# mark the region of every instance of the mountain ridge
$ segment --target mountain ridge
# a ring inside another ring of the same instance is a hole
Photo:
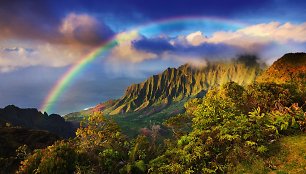
[[[184,64],[177,68],[168,68],[161,73],[151,76],[141,83],[129,85],[124,94],[120,99],[109,101],[99,104],[94,108],[87,111],[82,111],[83,114],[89,114],[95,111],[101,111],[107,115],[115,115],[133,112],[144,112],[152,114],[159,111],[163,108],[174,102],[178,102],[184,99],[192,97],[202,97],[208,89],[233,81],[241,85],[247,85],[254,82],[256,78],[262,71],[259,63],[257,63],[255,58],[253,57],[252,61],[247,61],[248,57],[243,57],[240,59],[225,61],[215,61],[207,62],[207,65],[199,67],[188,64]],[[68,114],[64,118],[70,118],[74,116],[78,116],[79,112]],[[104,107],[98,109],[99,105]]]
[[[9,105],[4,108],[0,109],[0,124],[4,125],[4,127],[7,123],[13,125],[11,126],[16,126],[26,128],[38,130],[45,130],[55,134],[62,137],[66,138],[70,137],[74,137],[75,135],[74,131],[76,130],[76,126],[71,123],[72,122],[67,122],[64,118],[59,115],[55,114],[48,115],[47,113],[42,113],[37,110],[38,109],[30,108],[22,109],[13,105]]]
[[[246,64],[238,62],[221,62],[213,63],[209,62],[207,66],[199,68],[188,64],[183,65],[178,68],[168,68],[163,72],[157,75],[154,75],[150,77],[145,81],[141,83],[129,86],[122,98],[117,101],[111,109],[110,115],[114,115],[134,111],[140,111],[155,105],[166,105],[174,101],[178,101],[186,97],[196,96],[213,87],[218,86],[230,81],[234,81],[242,85],[246,85],[252,83],[261,71],[259,66],[247,66]]]
[[[297,53],[288,53],[284,55],[273,63],[267,70],[262,73],[262,75],[257,78],[257,82],[272,82],[280,84],[285,83],[292,82],[306,84],[306,53],[299,52]]]

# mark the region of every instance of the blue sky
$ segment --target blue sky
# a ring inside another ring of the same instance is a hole
[[[32,107],[39,108],[52,87],[69,68],[94,49],[111,38],[120,38],[116,47],[87,66],[82,72],[69,86],[65,93],[61,95],[52,111],[61,114],[79,110],[113,98],[117,98],[121,96],[128,85],[140,82],[151,75],[158,73],[169,67],[176,67],[184,63],[203,62],[210,60],[234,58],[242,54],[253,54],[258,56],[269,64],[285,53],[289,52],[306,51],[306,1],[300,0],[258,0],[254,1],[236,0],[217,1],[199,0],[156,0],[152,1],[134,0],[114,0],[110,1],[92,0],[68,0],[64,1],[56,0],[35,0],[31,1],[13,0],[1,0],[0,5],[0,73],[0,108],[12,103],[21,107]]]

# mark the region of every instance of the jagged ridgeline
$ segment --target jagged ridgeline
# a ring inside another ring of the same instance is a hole
[[[54,114],[49,115],[46,113],[43,114],[36,109],[32,108],[22,109],[17,107],[13,105],[9,105],[4,108],[0,108],[0,127],[4,125],[9,124],[12,126],[15,126],[30,129],[39,130],[43,130],[48,131],[57,135],[61,137],[67,138],[76,136],[75,135],[75,131],[78,126],[72,122],[68,122],[63,119],[60,115]]]
[[[206,66],[202,66],[200,67],[187,64],[183,65],[178,68],[168,68],[162,74],[154,75],[143,82],[139,84],[134,84],[128,87],[122,98],[115,102],[113,106],[105,110],[106,113],[112,115],[134,111],[140,111],[150,107],[151,106],[164,106],[177,101],[181,101],[182,99],[194,96],[202,96],[210,88],[224,84],[230,81],[234,81],[241,85],[246,85],[252,83],[261,71],[259,64],[247,64],[246,62],[235,60],[236,61],[214,62],[208,62]]]

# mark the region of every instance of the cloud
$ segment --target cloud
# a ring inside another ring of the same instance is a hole
[[[192,33],[186,36],[186,41],[190,44],[194,46],[197,46],[204,42],[207,38],[203,35],[201,31],[197,31],[197,32]]]
[[[196,34],[192,34],[185,36],[179,36],[175,38],[159,37],[148,38],[144,37],[134,38],[137,39],[132,41],[132,45],[134,50],[148,53],[152,53],[156,55],[153,59],[169,59],[169,57],[175,60],[176,58],[181,59],[179,61],[185,63],[189,61],[192,62],[196,62],[195,59],[220,59],[231,58],[242,51],[242,49],[238,47],[222,43],[189,43],[194,39],[198,39],[198,37],[202,38],[200,31],[195,33]],[[186,61],[180,61],[184,56]],[[142,61],[146,61],[144,58]]]
[[[76,41],[86,44],[94,44],[92,45],[98,44],[109,39],[110,37],[114,35],[113,31],[106,25],[102,22],[98,22],[98,20],[91,16],[87,14],[82,14],[70,13],[63,19],[61,24],[59,28],[60,33],[67,39],[73,42]]]
[[[180,65],[185,64],[187,63],[192,65],[196,67],[202,67],[207,65],[207,59],[204,57],[195,56],[189,55],[183,55],[172,53],[164,53],[162,56],[163,60],[167,60],[174,61]]]
[[[22,55],[32,53],[34,52],[34,50],[30,48],[15,47],[11,48],[4,48],[3,51],[5,52],[12,53],[16,53],[20,55]]]
[[[186,38],[188,42],[192,45],[204,43],[225,43],[225,44],[238,46],[247,49],[251,49],[256,46],[265,45],[276,42],[276,43],[285,44],[291,42],[296,42],[301,43],[306,42],[306,23],[296,24],[289,23],[289,22],[282,24],[278,22],[273,22],[269,23],[266,23],[249,26],[245,28],[240,29],[236,31],[220,31],[216,32],[210,37],[205,37],[199,32],[189,34]],[[191,37],[196,36],[198,37]]]
[[[1,0],[0,5],[0,39],[35,40],[45,41],[50,43],[71,44],[76,44],[73,42],[79,42],[83,44],[98,44],[108,39],[113,35],[113,31],[102,21],[97,19],[90,14],[82,13],[75,13],[71,12],[72,9],[77,8],[78,3],[74,3],[67,5],[67,2],[63,2],[47,0],[41,1],[19,1]]]
[[[170,51],[174,49],[173,45],[171,45],[167,39],[162,37],[149,39],[145,37],[142,38],[134,41],[133,40],[132,44],[135,49],[140,50],[146,51],[148,52],[161,53],[165,51]]]
[[[0,11],[0,39],[29,39],[27,38],[36,39],[44,39],[53,40],[56,38],[57,32],[56,26],[60,23],[60,19],[55,13],[53,9],[53,5],[48,1],[18,1],[2,0],[0,3],[1,10]]]
[[[32,66],[40,66],[59,67],[73,64],[79,60],[97,46],[110,39],[114,34],[112,30],[102,22],[97,20],[96,18],[87,14],[83,14],[70,13],[63,17],[56,25],[46,26],[51,30],[43,30],[45,29],[31,20],[33,29],[27,28],[27,24],[25,24],[25,28],[13,25],[8,25],[0,26],[0,32],[2,31],[6,34],[0,35],[0,72],[8,72],[20,68]]]
[[[119,33],[116,37],[117,42],[117,46],[113,49],[111,51],[110,56],[108,56],[108,61],[114,64],[136,63],[141,62],[145,60],[155,59],[157,56],[155,53],[149,52],[144,51],[135,49],[133,45],[133,42],[142,38],[137,31],[128,31],[130,32],[125,32]]]
[[[0,72],[9,72],[21,68],[29,67],[34,66],[59,67],[60,67],[75,63],[83,54],[83,49],[77,50],[75,46],[63,44],[52,44],[40,41],[30,42],[18,41],[18,43],[14,42],[10,43],[11,42],[1,43],[0,41]]]
[[[274,60],[287,52],[306,51],[303,46],[306,44],[306,23],[297,24],[287,23],[271,22],[248,26],[244,28],[234,31],[217,31],[210,36],[206,36],[201,32],[199,31],[171,38],[167,37],[154,37],[150,38],[142,37],[134,38],[132,46],[138,51],[157,54],[156,59],[167,59],[167,56],[180,59],[185,56],[186,61],[193,59],[226,59],[235,57],[238,55],[251,54],[258,55],[263,58],[267,59]]]

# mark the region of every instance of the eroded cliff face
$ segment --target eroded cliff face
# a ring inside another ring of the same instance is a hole
[[[116,102],[109,110],[110,115],[134,111],[139,111],[149,107],[149,106],[162,105],[166,105],[174,101],[179,101],[187,97],[200,95],[210,88],[232,81],[236,82],[241,85],[246,85],[252,83],[261,71],[259,65],[249,66],[243,63],[234,61],[230,62],[219,62],[209,63],[204,67],[196,67],[186,64],[178,68],[168,68],[162,74],[154,75],[143,82],[139,84],[134,84],[128,87],[123,97]]]

